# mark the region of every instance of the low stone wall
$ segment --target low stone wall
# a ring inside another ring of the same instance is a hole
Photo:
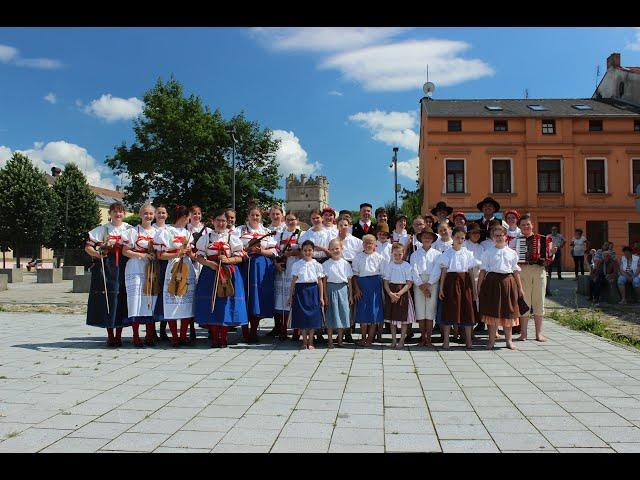
[[[0,291],[4,291],[8,289],[8,275],[6,274],[0,274]]]
[[[23,272],[21,269],[15,268],[10,268],[6,269],[0,269],[0,274],[4,274],[8,276],[8,283],[12,283],[21,282],[23,281]]]
[[[80,275],[75,275],[73,278],[73,286],[72,293],[87,293],[90,291],[91,279],[91,273],[84,273]]]
[[[62,274],[62,269],[52,268],[40,268],[36,270],[37,276],[37,283],[59,283],[63,281]]]
[[[73,280],[76,275],[83,275],[84,273],[84,267],[82,266],[64,266],[62,267],[63,273],[63,280]]]

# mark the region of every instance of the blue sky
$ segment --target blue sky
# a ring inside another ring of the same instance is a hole
[[[623,66],[640,66],[640,29],[628,28],[373,28],[302,29],[200,28],[0,28],[0,166],[16,150],[28,153],[43,170],[73,160],[86,171],[91,183],[111,187],[119,182],[102,163],[122,141],[133,142],[132,119],[140,111],[142,94],[161,76],[166,80],[172,72],[189,93],[198,94],[211,109],[219,108],[227,119],[241,110],[284,141],[278,156],[283,174],[291,171],[326,175],[330,183],[330,203],[335,209],[354,208],[365,200],[377,205],[393,199],[393,177],[388,167],[394,145],[399,146],[400,184],[413,189],[417,160],[418,104],[429,63],[429,79],[436,84],[435,98],[522,98],[526,87],[531,98],[571,98],[590,97],[596,85],[596,65],[603,75],[609,53],[621,52]]]

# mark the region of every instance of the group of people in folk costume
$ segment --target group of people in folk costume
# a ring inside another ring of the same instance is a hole
[[[360,219],[353,224],[351,211],[315,210],[310,213],[311,229],[301,231],[298,215],[275,204],[269,211],[271,225],[265,228],[260,208],[250,208],[245,225],[235,226],[236,212],[229,208],[211,211],[205,224],[200,207],[176,206],[169,226],[166,206],[143,205],[140,210],[141,225],[133,227],[123,222],[125,208],[120,202],[109,207],[110,221],[90,231],[85,250],[94,260],[86,324],[108,329],[108,346],[120,346],[123,327],[132,326],[134,346],[154,345],[158,338],[155,323],[160,322],[160,339],[170,340],[174,347],[195,342],[195,323],[208,330],[212,347],[227,347],[229,330],[241,327],[245,343],[257,343],[260,318],[274,318],[276,324],[270,334],[286,340],[291,327],[293,341],[301,340],[302,349],[314,349],[314,338],[323,341],[323,330],[327,334],[329,348],[353,342],[352,331],[357,323],[360,327],[360,346],[369,347],[379,340],[386,322],[393,348],[404,348],[405,340],[413,336],[412,325],[418,323],[421,335],[419,346],[433,347],[432,332],[439,330],[443,349],[449,349],[451,330],[455,341],[471,349],[474,335],[488,330],[487,348],[493,348],[503,332],[507,348],[515,349],[514,340],[526,340],[529,314],[535,318],[536,341],[545,341],[542,331],[546,277],[545,268],[553,259],[556,248],[541,235],[534,233],[531,217],[508,209],[502,221],[494,218],[501,206],[489,196],[476,205],[483,214],[478,222],[468,222],[465,215],[440,202],[427,214],[412,218],[412,233],[407,233],[408,217],[398,214],[390,231],[386,209],[376,209],[374,224],[371,204],[360,204]],[[140,338],[139,325],[146,324],[144,341]]]

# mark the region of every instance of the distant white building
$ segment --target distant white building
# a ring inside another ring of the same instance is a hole
[[[591,98],[598,99],[609,99],[616,100],[639,106],[640,106],[640,67],[621,67],[621,53],[612,53],[607,59],[607,70]]]

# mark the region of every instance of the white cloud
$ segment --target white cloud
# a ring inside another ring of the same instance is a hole
[[[7,63],[23,67],[41,69],[46,69],[48,70],[61,68],[64,65],[58,60],[46,58],[24,58],[20,56],[19,50],[14,47],[0,44],[0,62]]]
[[[115,189],[112,171],[107,166],[100,164],[90,155],[86,149],[75,144],[62,141],[56,141],[45,144],[42,142],[34,142],[33,147],[29,149],[15,151],[22,153],[30,158],[35,166],[39,168],[46,173],[50,173],[51,167],[55,166],[63,168],[66,163],[75,163],[80,170],[84,172],[90,185],[98,186],[111,189]],[[0,146],[0,165],[4,165],[11,155],[13,151],[8,147],[4,146]]]
[[[19,52],[16,48],[5,45],[0,44],[0,61],[4,63],[8,63],[9,62],[17,57]]]
[[[350,116],[349,120],[358,124],[362,127],[370,130],[372,134],[373,139],[391,146],[397,146],[412,151],[417,152],[419,143],[419,136],[413,129],[417,123],[417,113],[412,111],[404,112],[387,112],[376,110],[368,112],[360,112]]]
[[[321,164],[317,162],[310,162],[307,153],[302,147],[299,140],[292,131],[278,130],[273,130],[273,138],[280,140],[279,148],[276,153],[276,159],[279,165],[278,170],[280,174],[285,176],[291,173],[298,175],[303,174],[311,175],[316,173],[321,169]]]
[[[333,90],[328,92],[328,95],[335,96],[343,96],[343,93],[338,91]]]
[[[640,27],[636,27],[634,30],[635,40],[627,44],[625,48],[629,50],[636,51],[640,51]]]
[[[412,159],[407,161],[398,161],[398,174],[405,177],[409,178],[414,181],[418,179],[418,171],[419,159],[420,158],[416,157]]]
[[[357,82],[370,91],[398,91],[419,88],[426,79],[426,69],[429,65],[429,78],[438,86],[449,86],[493,74],[493,69],[486,63],[478,59],[464,59],[458,55],[471,47],[469,44],[461,41],[441,40],[413,40],[387,45],[378,45],[332,55],[323,61],[319,68],[328,69],[338,69],[346,79]]]
[[[385,41],[409,29],[392,27],[384,28],[356,27],[320,27],[298,28],[261,28],[250,28],[250,34],[262,42],[266,47],[277,50],[339,51],[358,48],[368,45]]]
[[[128,99],[114,97],[110,94],[103,94],[100,98],[92,101],[85,108],[85,112],[104,119],[108,122],[112,122],[120,120],[129,120],[134,118],[141,114],[144,106],[144,102],[134,96]]]
[[[45,97],[43,97],[45,101],[50,102],[48,103],[54,104],[57,102],[57,98],[56,96],[53,92],[49,92]]]
[[[82,107],[83,104],[81,100],[80,99],[76,99],[75,102],[76,107]]]

